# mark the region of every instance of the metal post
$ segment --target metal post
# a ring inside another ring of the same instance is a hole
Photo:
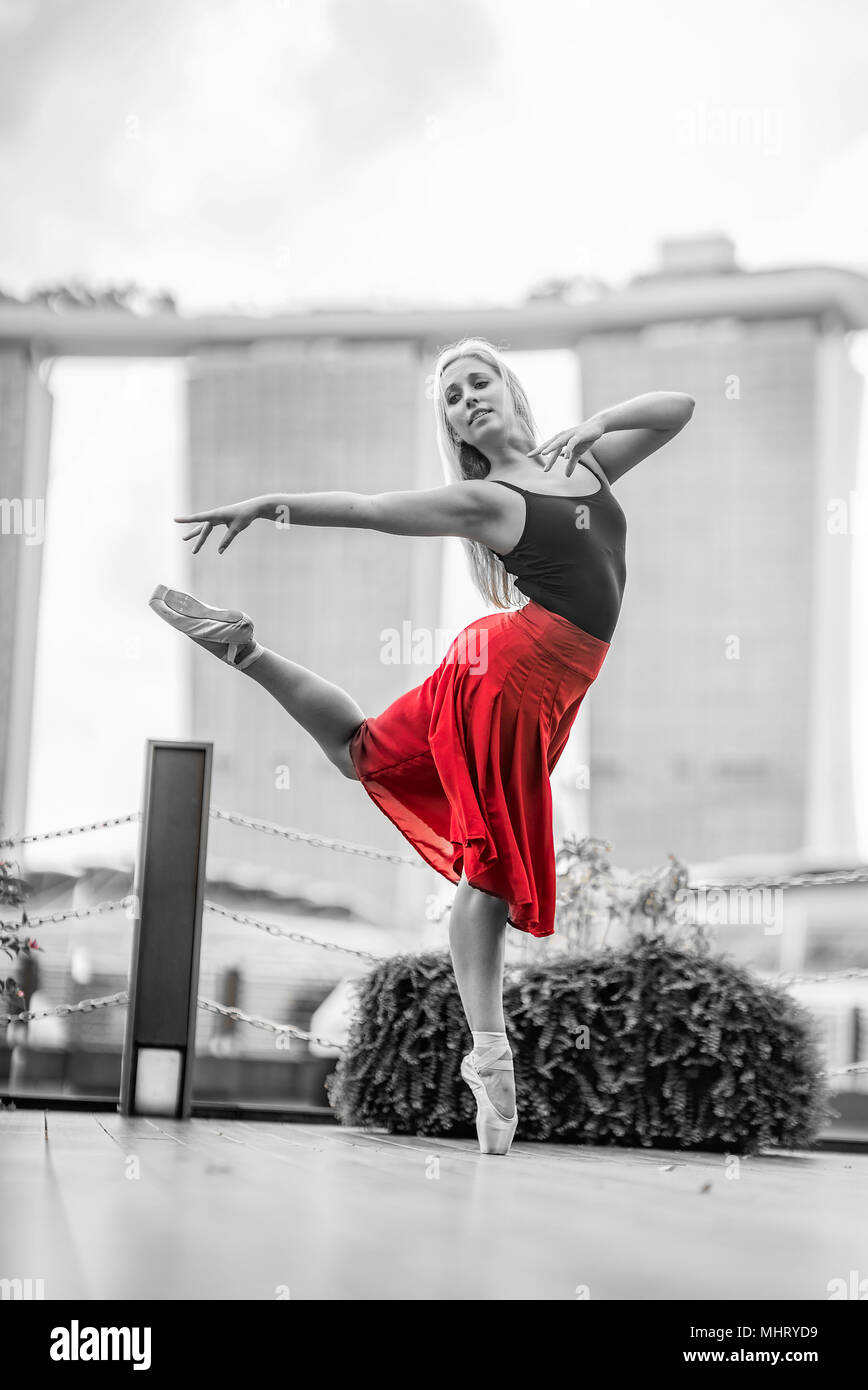
[[[137,915],[134,929],[119,1111],[124,1115],[149,1114],[189,1117],[194,1059],[201,929],[204,893],[213,745],[209,742],[146,741],[145,782],[135,884]]]

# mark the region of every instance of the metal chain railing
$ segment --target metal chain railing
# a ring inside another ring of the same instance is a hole
[[[204,907],[211,913],[295,942],[353,955],[376,963],[388,958],[383,955],[312,937],[247,914],[229,910],[209,900],[205,900]],[[0,926],[8,929],[35,928],[72,919],[83,919],[121,909],[126,910],[137,902],[134,894],[121,899],[107,901],[88,907],[58,910],[48,914],[28,915],[26,921],[16,922],[9,919],[0,919]],[[802,975],[783,974],[770,977],[774,982],[786,985],[818,982],[835,982],[849,979],[868,978],[868,968],[854,968],[843,971]]]
[[[313,1042],[320,1046],[341,1052],[346,1050],[346,1044],[308,1032],[288,1023],[279,1023],[261,1016],[250,1014],[236,1007],[227,1006],[199,996],[196,1001],[199,1009],[276,1034],[290,1035],[302,1041]],[[16,1015],[0,1018],[0,1028],[8,1027],[11,1023],[25,1023],[50,1017],[62,1017],[75,1013],[89,1013],[103,1008],[127,1005],[130,998],[125,990],[113,995],[90,999],[71,1004],[61,1004],[48,1009],[33,1011],[24,1011]],[[820,1071],[819,1076],[825,1078],[868,1072],[868,1061]]]
[[[211,818],[222,820],[269,835],[370,859],[416,867],[425,867],[421,860],[413,857],[341,840],[316,835],[293,828],[227,811],[212,808],[209,813]],[[0,838],[0,850],[89,832],[140,821],[142,813],[134,812],[123,816],[46,832]]]
[[[234,1007],[225,1006],[200,996],[196,1001],[200,1009],[279,1034],[285,1033],[304,1041],[313,1041],[319,1045],[334,1049],[343,1049],[343,1045],[307,1032],[287,1023],[282,1024],[256,1015],[252,1015]],[[129,1002],[128,991],[122,991],[112,995],[94,998],[71,1004],[60,1004],[47,1009],[26,1011],[6,1017],[0,1017],[0,1027],[6,1027],[14,1023],[26,1023],[50,1017],[63,1017],[75,1013],[89,1013],[100,1009],[125,1005]]]
[[[91,916],[99,915],[122,908],[126,909],[137,900],[134,895],[128,895],[124,899],[103,902],[89,907],[65,909],[46,914],[27,916],[26,921],[16,922],[5,919],[0,920],[0,927],[14,929],[38,927],[71,919],[84,919]]]
[[[28,1022],[49,1017],[61,1017],[74,1013],[88,1013],[100,1009],[128,1004],[128,993],[123,991],[116,994],[82,1001],[72,1004],[62,1004],[40,1011],[25,1011],[18,1014],[0,1018],[0,1027],[7,1027],[10,1023]]]
[[[859,866],[851,869],[784,875],[774,879],[764,878],[743,879],[713,884],[689,884],[689,891],[769,888],[780,888],[806,886],[827,886],[836,884],[868,882],[868,866]]]
[[[76,835],[138,821],[141,817],[141,812],[134,812],[126,815],[105,820],[64,828],[58,830],[10,837],[0,839],[0,849],[6,848]]]
[[[370,961],[379,962],[387,957],[330,941],[325,941],[285,928],[250,915],[230,910],[206,899],[204,906],[211,913],[234,921],[240,924],[252,926],[271,935],[291,940],[297,943],[317,946],[323,949],[345,953]]]
[[[858,978],[868,978],[868,969],[862,968],[854,968],[838,972],[822,973],[807,975],[795,975],[785,974],[772,977],[774,983],[779,983],[785,985],[819,982],[834,982]]]
[[[334,838],[321,836],[236,813],[212,808],[209,817],[276,837],[386,863],[426,867],[420,859]],[[690,885],[692,891],[715,889],[744,890],[868,883],[868,865],[850,869],[783,875],[773,879],[755,877],[715,884]],[[211,913],[295,942],[351,955],[377,964],[386,957],[338,943],[321,940],[247,914],[234,912],[208,900],[203,904]],[[122,899],[32,916],[22,922],[0,921],[0,927],[30,929],[74,919],[79,920],[128,907],[136,901],[133,894]],[[141,812],[134,813],[46,832],[0,838],[0,850],[87,833],[141,821]],[[199,1008],[278,1033],[284,1033],[331,1048],[341,1048],[341,1044],[318,1038],[288,1024],[280,1024],[199,998]],[[127,1003],[128,995],[123,993],[0,1019],[0,1028],[12,1022],[27,1022],[41,1018],[86,1012]],[[781,975],[773,978],[782,985],[835,981],[868,977],[868,969],[856,969],[812,975]],[[868,1071],[868,1063],[857,1063],[821,1072],[824,1077],[853,1074]]]
[[[391,863],[409,865],[415,867],[426,867],[422,861],[412,857],[340,840],[315,835],[261,820],[250,818],[237,813],[211,809],[210,818],[222,820],[269,835],[329,849],[334,851]]]
[[[212,808],[209,812],[210,817],[265,834],[370,859],[425,868],[425,864],[418,858],[334,838],[320,836],[235,812]],[[741,889],[807,886],[826,886],[836,884],[868,882],[868,864],[850,869],[783,875],[773,879],[758,877],[708,884],[691,884],[690,889]],[[141,812],[133,812],[122,816],[46,832],[0,838],[0,849],[75,835],[140,821]]]
[[[280,1024],[260,1016],[248,1014],[236,1007],[227,1006],[199,997],[197,1002],[200,1009],[277,1034],[288,1034],[301,1040],[311,1042],[332,1049],[344,1050],[344,1045],[328,1039],[323,1038],[300,1029],[290,1024]]]

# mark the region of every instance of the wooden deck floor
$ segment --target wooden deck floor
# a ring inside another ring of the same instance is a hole
[[[397,1137],[308,1123],[127,1119],[112,1113],[23,1110],[0,1112],[0,1278],[42,1278],[46,1299],[275,1299],[284,1288],[292,1299],[575,1299],[581,1285],[592,1299],[827,1299],[830,1279],[868,1276],[868,1155],[827,1153],[771,1154],[741,1161],[739,1177],[728,1178],[723,1156],[520,1143],[507,1158],[481,1156],[471,1142]]]

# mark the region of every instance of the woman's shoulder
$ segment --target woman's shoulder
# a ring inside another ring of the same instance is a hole
[[[501,489],[505,488],[510,490],[514,489],[520,492],[524,490],[516,485],[499,479],[463,479],[455,485],[464,490],[464,495],[468,497],[474,497],[484,504],[494,503],[500,506],[501,499],[508,498],[509,492],[504,493]]]

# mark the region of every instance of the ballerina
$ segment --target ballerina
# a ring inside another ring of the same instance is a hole
[[[178,590],[158,585],[149,604],[163,619],[267,690],[310,735],[345,776],[358,782],[426,862],[457,886],[450,914],[449,944],[457,986],[474,1044],[460,1068],[477,1102],[477,1134],[482,1153],[507,1154],[517,1128],[514,1069],[502,1008],[506,925],[542,939],[553,934],[556,890],[550,778],[583,701],[609,650],[624,594],[626,518],[611,488],[614,481],[677,434],[691,418],[695,402],[684,392],[655,392],[618,404],[541,443],[525,390],[498,350],[485,340],[470,337],[440,352],[434,371],[435,426],[440,453],[451,481],[438,488],[367,495],[354,492],[271,494],[174,519],[195,528],[184,535],[197,554],[216,527],[225,527],[220,554],[258,518],[294,525],[348,527],[419,537],[461,537],[478,590],[496,610],[459,632],[432,676],[369,718],[345,690],[258,643],[252,619],[241,610],[214,608]]]

